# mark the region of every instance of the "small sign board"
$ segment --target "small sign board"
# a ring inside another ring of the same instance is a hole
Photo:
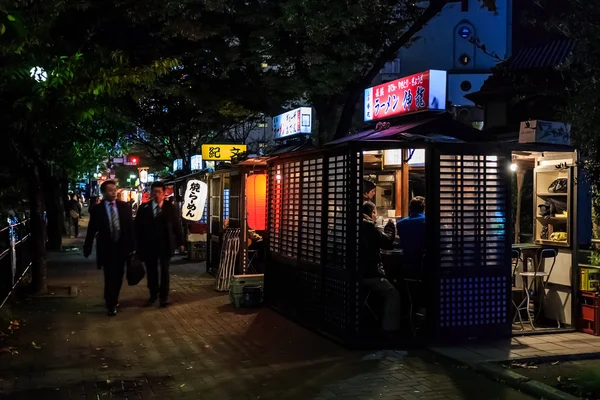
[[[177,159],[173,161],[173,172],[184,169],[183,168],[183,160],[181,159]]]
[[[121,164],[124,163],[124,158],[122,157],[115,157],[117,158],[113,158],[113,163],[117,164]]]
[[[571,125],[560,122],[555,122],[539,120],[533,120],[531,121],[524,121],[520,123],[519,139],[519,143],[544,143],[571,146]]]
[[[294,136],[302,134],[311,134],[312,130],[312,108],[308,107],[301,107],[273,117],[273,131],[274,139],[287,139]]]
[[[191,157],[191,170],[201,170],[202,168],[202,156],[200,155],[194,155],[192,156]]]
[[[245,153],[247,150],[247,146],[238,144],[206,144],[202,146],[202,160],[207,161],[228,161],[242,153]]]
[[[368,88],[364,91],[364,121],[374,121],[430,110],[446,110],[447,72],[440,70],[429,70],[420,73],[408,76],[389,82]]]

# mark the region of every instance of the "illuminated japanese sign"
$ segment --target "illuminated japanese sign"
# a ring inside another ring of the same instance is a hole
[[[193,155],[191,158],[191,169],[194,170],[201,170],[202,168],[202,156],[200,155]]]
[[[208,189],[206,183],[199,180],[189,180],[187,183],[182,210],[182,218],[192,221],[199,221],[202,217],[205,208],[205,204],[207,197]]]
[[[364,107],[364,121],[370,121],[383,119],[428,110],[444,110],[446,106],[446,89],[447,75],[446,71],[429,70],[424,72],[416,74],[366,89],[364,95],[365,100]]]
[[[205,161],[230,161],[234,157],[238,156],[238,155],[247,151],[247,145],[215,144],[207,144],[202,146],[202,159]]]
[[[181,159],[177,159],[173,161],[173,172],[184,169],[183,168],[183,160]]]
[[[395,149],[391,150],[384,150],[384,165],[389,166],[398,166],[402,165],[403,160],[402,149]],[[407,149],[407,164],[413,166],[424,166],[425,162],[425,149]]]
[[[309,107],[301,107],[277,116],[273,118],[273,129],[274,139],[285,139],[300,134],[310,134],[312,130],[312,109]]]
[[[141,171],[140,169],[139,178],[140,182],[144,183],[148,183],[148,170],[146,169],[142,169]]]

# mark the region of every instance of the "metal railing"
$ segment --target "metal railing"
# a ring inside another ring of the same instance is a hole
[[[29,271],[32,263],[32,244],[30,226],[30,219],[20,222],[12,224],[4,228],[0,229],[0,301],[1,299],[0,308],[2,308],[18,285]]]

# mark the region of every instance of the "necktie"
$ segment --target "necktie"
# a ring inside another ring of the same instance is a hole
[[[110,215],[111,233],[113,242],[117,243],[120,237],[120,230],[119,221],[116,209],[116,205],[115,202],[111,202],[109,207],[110,211]]]

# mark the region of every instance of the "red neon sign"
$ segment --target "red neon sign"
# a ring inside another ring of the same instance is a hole
[[[378,120],[428,110],[444,110],[446,105],[446,71],[429,70],[424,72],[412,75],[373,87],[365,89],[364,121]]]

